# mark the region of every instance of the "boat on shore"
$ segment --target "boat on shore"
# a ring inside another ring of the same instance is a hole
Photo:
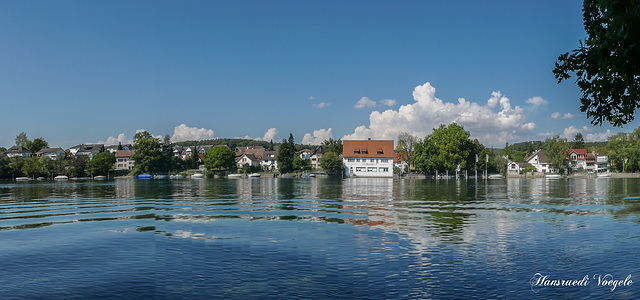
[[[252,173],[247,175],[249,176],[247,177],[252,178],[257,178],[261,177],[261,174],[257,173]]]
[[[55,177],[54,176],[54,180],[67,180],[69,179],[68,176],[64,175],[59,175]]]
[[[152,179],[153,177],[152,175],[148,174],[142,174],[134,176],[134,178],[139,179],[143,179],[147,180],[148,179]]]
[[[609,172],[605,172],[603,173],[598,173],[597,176],[599,178],[609,178],[613,175]]]
[[[558,174],[547,174],[546,173],[545,178],[550,179],[558,179],[562,177],[562,175]]]
[[[156,175],[152,178],[157,179],[169,179],[169,175]]]
[[[14,179],[17,181],[29,181],[29,178],[27,177],[18,177]]]
[[[204,178],[204,174],[200,173],[196,173],[190,176],[192,177],[189,178],[194,179],[202,179]]]
[[[107,177],[102,175],[97,175],[99,176],[94,176],[94,180],[107,180]]]
[[[226,177],[231,178],[242,178],[243,175],[241,174],[230,174]]]

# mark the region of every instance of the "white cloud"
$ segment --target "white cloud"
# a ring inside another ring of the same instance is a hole
[[[415,88],[413,92],[414,103],[405,105],[396,110],[389,109],[383,112],[374,111],[370,114],[368,126],[358,126],[352,134],[346,135],[342,139],[364,139],[368,138],[383,139],[396,139],[400,132],[407,132],[416,136],[423,137],[431,133],[432,129],[442,124],[448,124],[455,122],[463,126],[474,138],[478,138],[482,143],[492,146],[504,145],[506,141],[516,140],[524,135],[530,135],[536,128],[536,124],[532,122],[527,123],[523,110],[520,106],[511,107],[510,100],[498,92],[493,92],[486,105],[466,101],[464,98],[459,98],[457,103],[446,102],[435,97],[435,89],[429,82]],[[499,112],[493,109],[499,105]]]
[[[313,107],[316,108],[321,109],[329,106],[329,103],[323,102],[319,102],[321,103],[317,103],[313,104]]]
[[[277,142],[277,136],[279,132],[276,128],[271,128],[267,130],[267,131],[263,136],[262,141],[269,141],[276,140]]]
[[[193,127],[187,127],[184,123],[174,128],[174,132],[171,138],[172,142],[193,141],[211,139],[214,137],[214,131],[210,129],[201,128]]]
[[[602,133],[587,134],[585,138],[585,141],[590,142],[596,142],[607,141],[609,137],[613,135],[613,134],[609,128],[606,132]]]
[[[530,98],[525,102],[532,105],[532,108],[536,108],[540,106],[546,105],[549,102],[540,97],[537,96],[535,97]]]
[[[354,108],[359,109],[367,107],[374,107],[378,104],[376,102],[372,100],[367,97],[363,97],[355,104]]]
[[[133,140],[129,140],[124,133],[120,133],[117,138],[113,137],[114,136],[109,136],[104,144],[107,145],[118,145],[119,143],[126,144],[133,144]]]
[[[396,105],[397,103],[398,102],[394,99],[385,99],[380,101],[380,105],[382,105],[392,107]]]
[[[317,97],[312,96],[311,96],[307,99],[312,101],[317,99],[315,98]]]
[[[319,145],[326,140],[333,138],[332,128],[327,129],[314,130],[313,135],[310,133],[306,133],[302,140],[302,144],[313,145]]]
[[[555,133],[553,132],[545,132],[541,133],[538,133],[537,136],[543,137],[547,138],[545,137],[551,137],[555,136]]]
[[[554,119],[570,119],[574,118],[575,115],[571,114],[572,113],[567,113],[562,116],[560,112],[555,112],[550,116]]]

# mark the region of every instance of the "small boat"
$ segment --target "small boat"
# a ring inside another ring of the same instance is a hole
[[[98,175],[100,176],[94,176],[94,180],[107,180],[107,177],[102,175]]]
[[[155,174],[154,179],[169,179],[169,175],[156,175]]]
[[[183,175],[170,175],[170,177],[168,178],[173,179],[182,179],[187,178]]]
[[[153,177],[152,175],[146,174],[139,174],[141,175],[136,175],[135,178],[138,179],[152,179]]]
[[[498,174],[492,174],[488,176],[488,179],[502,179],[503,177],[502,175]]]
[[[17,181],[27,181],[30,179],[27,177],[18,177],[14,179]]]
[[[599,178],[609,178],[613,175],[609,172],[605,172],[603,173],[598,173],[597,176]]]
[[[546,173],[545,178],[550,179],[557,179],[561,178],[561,175],[559,174],[547,174]]]
[[[247,177],[252,178],[257,178],[261,176],[261,174],[257,173],[252,173],[247,175],[249,176]]]
[[[204,178],[204,174],[200,173],[196,173],[192,175],[191,174],[191,179],[202,179]]]
[[[54,180],[67,180],[69,179],[68,176],[64,175],[59,175],[55,177],[54,176]]]
[[[229,173],[228,178],[242,178],[243,175],[241,174],[230,174]]]
[[[39,177],[35,180],[39,181],[43,181],[46,179],[43,177]]]

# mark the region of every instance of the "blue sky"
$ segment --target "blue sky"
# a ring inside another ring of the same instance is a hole
[[[584,35],[579,1],[117,1],[0,1],[0,129],[0,146],[12,147],[16,135],[25,130],[30,138],[44,137],[51,146],[69,147],[80,143],[130,141],[138,129],[144,129],[155,135],[169,134],[175,141],[206,138],[246,137],[279,141],[293,133],[297,142],[319,142],[327,138],[395,138],[401,130],[423,137],[440,123],[458,122],[488,147],[529,140],[542,140],[556,133],[571,138],[579,131],[589,140],[602,140],[618,131],[631,132],[638,122],[617,129],[607,125],[593,127],[579,109],[580,92],[572,80],[558,85],[551,71],[559,54],[576,48]]]

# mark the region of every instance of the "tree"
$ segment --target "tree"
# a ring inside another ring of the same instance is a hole
[[[160,164],[159,171],[163,173],[169,173],[172,169],[173,146],[173,144],[168,134],[164,136],[164,139],[161,147],[162,155],[162,156]]]
[[[34,157],[30,158],[25,158],[24,163],[21,168],[22,172],[28,176],[29,177],[35,177],[35,176],[39,171],[39,167],[37,163],[38,158]]]
[[[557,135],[551,138],[547,138],[544,143],[543,148],[545,154],[547,159],[547,162],[556,167],[563,173],[568,150],[569,146],[565,138],[564,140]]]
[[[584,139],[582,133],[581,134],[580,132],[575,135],[574,140],[572,144],[572,148],[575,149],[583,149],[585,148],[585,144]]]
[[[411,170],[411,160],[414,154],[415,144],[419,142],[419,138],[418,138],[411,134],[407,132],[401,132],[398,136],[398,143],[396,147],[396,151],[401,155],[403,160],[409,162],[409,170]]]
[[[323,146],[323,150],[325,153],[328,152],[332,152],[339,155],[342,154],[343,150],[343,145],[341,139],[335,140],[331,137],[330,139],[323,141],[322,146]]]
[[[132,173],[135,175],[145,173],[156,173],[159,169],[162,158],[162,154],[160,148],[160,142],[149,133],[146,131],[138,132],[134,137],[134,147],[136,151],[132,158],[136,162]]]
[[[295,155],[293,161],[293,169],[297,171],[307,170],[311,169],[311,162],[302,158],[298,155]]]
[[[207,169],[212,170],[217,170],[221,171],[231,169],[235,164],[235,153],[225,146],[215,146],[207,151],[204,156],[204,164]]]
[[[344,164],[340,158],[339,155],[333,152],[326,152],[322,157],[319,162],[321,168],[324,169],[327,173],[334,174],[342,174],[344,171]]]
[[[108,152],[102,152],[95,155],[92,158],[87,164],[88,170],[94,175],[107,175],[108,171],[112,169],[116,161],[115,155],[113,153],[106,151]]]
[[[26,148],[34,154],[44,148],[48,148],[48,143],[42,138],[37,138],[32,141],[27,141],[25,145],[25,149]]]
[[[274,144],[272,139],[271,139],[269,144],[268,151],[274,151]]]
[[[27,137],[27,136],[26,132],[22,132],[16,136],[15,141],[15,145],[25,147],[27,142],[30,140]]]
[[[441,124],[438,129],[434,129],[432,134],[426,137],[422,143],[416,143],[415,148],[414,165],[416,169],[423,172],[446,171],[451,171],[456,170],[459,166],[462,170],[470,167],[472,162],[475,163],[475,157],[476,151],[472,141],[469,139],[470,135],[463,127],[455,123],[453,123],[448,126]]]
[[[558,83],[571,77],[570,73],[576,73],[576,82],[582,93],[580,110],[586,113],[592,124],[599,125],[606,121],[616,126],[621,126],[634,120],[635,112],[640,105],[640,29],[640,3],[636,0],[584,0],[583,7],[583,13],[584,25],[587,36],[586,41],[580,41],[580,48],[560,55],[553,71]]]
[[[283,140],[277,155],[278,166],[282,174],[288,173],[293,170],[293,160],[295,153],[295,147],[293,141],[293,136],[294,135],[290,134],[289,141]]]

